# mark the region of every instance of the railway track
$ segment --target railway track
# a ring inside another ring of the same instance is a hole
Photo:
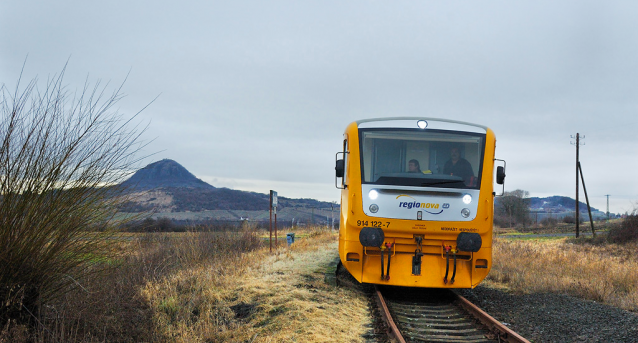
[[[484,312],[464,298],[449,290],[435,289],[384,288],[376,286],[376,294],[381,313],[387,324],[390,338],[398,342],[521,342],[529,342]]]

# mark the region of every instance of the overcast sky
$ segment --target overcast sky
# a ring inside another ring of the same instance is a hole
[[[638,195],[638,1],[163,1],[70,1],[0,0],[0,82],[13,88],[26,58],[24,78],[45,80],[69,62],[65,79],[70,88],[80,88],[86,78],[120,84],[131,72],[123,88],[127,97],[118,104],[120,112],[131,115],[159,96],[137,119],[150,125],[144,139],[154,139],[145,152],[159,152],[145,163],[165,158],[174,159],[198,177],[215,186],[263,192],[274,189],[282,196],[338,201],[340,192],[334,187],[334,155],[341,148],[342,134],[349,122],[365,118],[401,116],[439,117],[487,125],[497,136],[497,158],[507,160],[506,190],[525,189],[533,196],[575,196],[575,150],[570,135],[585,134],[580,156],[591,205],[604,211],[608,193],[612,212],[632,211]]]

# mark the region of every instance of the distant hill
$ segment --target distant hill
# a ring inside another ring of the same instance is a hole
[[[575,211],[575,199],[569,197],[561,196],[551,196],[549,197],[540,198],[538,197],[533,197],[529,198],[530,209],[534,211],[551,212],[562,212]],[[579,201],[579,212],[587,212],[587,207],[586,203]],[[591,207],[592,212],[599,210],[597,208]]]
[[[122,183],[132,197],[132,200],[122,205],[121,212],[142,212],[146,211],[165,212],[196,212],[218,210],[269,211],[269,195],[267,194],[229,189],[230,188],[217,188],[197,178],[181,165],[173,160],[166,159],[151,164],[139,170],[130,178]],[[291,208],[330,208],[332,204],[312,199],[294,199],[278,196],[278,209]]]
[[[158,188],[186,188],[209,189],[216,188],[197,178],[185,168],[175,161],[169,159],[165,159],[160,161],[152,163],[139,170],[129,179],[122,183],[122,186],[138,190],[148,190]]]

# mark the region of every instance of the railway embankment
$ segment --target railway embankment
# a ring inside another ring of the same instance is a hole
[[[488,279],[475,289],[457,291],[462,295],[505,325],[532,342],[638,342],[638,318],[635,293],[637,262],[628,245],[575,243],[565,238],[519,239],[495,240],[494,266]],[[289,248],[283,246],[275,253],[259,252],[259,266],[241,278],[233,288],[227,291],[225,306],[233,311],[231,317],[235,324],[216,336],[228,341],[238,340],[258,342],[280,341],[329,342],[385,342],[387,338],[381,334],[385,329],[370,299],[371,295],[367,289],[347,280],[337,287],[331,276],[336,266],[337,245],[336,233],[325,232],[310,233]]]
[[[494,288],[490,286],[479,286],[472,290],[461,290],[460,294],[492,316],[519,334],[532,342],[638,342],[638,314],[600,303],[564,294],[554,293],[523,293]]]
[[[485,281],[475,289],[456,291],[516,332],[532,342],[638,342],[638,258],[634,253],[638,247],[637,242],[611,243],[602,237],[578,239],[562,237],[528,237],[524,235],[519,238],[497,238],[494,242],[494,255],[493,268]]]
[[[183,271],[164,281],[147,286],[146,293],[150,304],[155,310],[155,327],[164,338],[184,342],[214,341],[219,342],[365,342],[374,329],[373,320],[368,310],[368,299],[365,294],[349,288],[340,288],[325,282],[326,271],[333,266],[337,248],[337,233],[328,229],[311,229],[296,233],[299,238],[289,247],[284,236],[279,238],[279,246],[274,246],[271,253],[268,243],[261,249],[243,254],[242,261],[224,275],[210,275],[205,266]],[[171,315],[164,305],[173,298],[180,308],[201,304],[197,318],[188,315],[189,311],[182,311],[180,316]],[[212,278],[218,278],[218,282],[208,282]]]
[[[564,342],[638,342],[638,256],[634,253],[638,247],[638,242],[612,243],[600,234],[597,238],[572,238],[556,236],[535,236],[522,235],[517,238],[498,238],[494,240],[493,267],[484,283],[472,290],[464,290],[459,293],[531,341]]]

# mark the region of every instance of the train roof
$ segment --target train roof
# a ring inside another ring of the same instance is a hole
[[[438,127],[436,128],[449,129],[465,130],[485,133],[488,129],[488,127],[472,123],[441,118],[419,117],[384,117],[382,118],[377,118],[365,119],[356,121],[357,126],[361,128],[370,127],[416,127],[416,122],[422,120],[431,123],[452,124],[450,125],[443,125],[446,127]]]

